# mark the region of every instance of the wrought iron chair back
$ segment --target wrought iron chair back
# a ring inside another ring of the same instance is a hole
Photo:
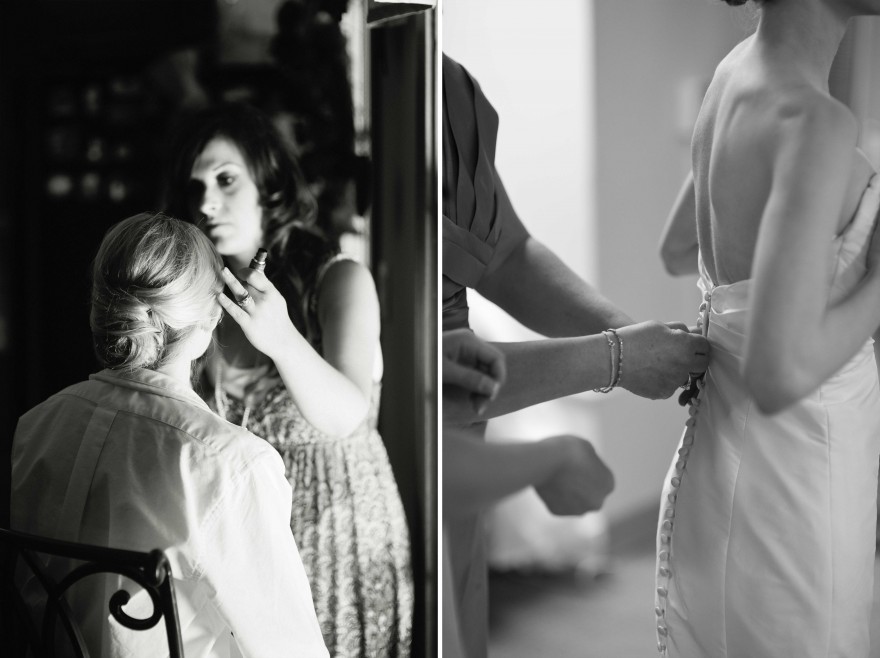
[[[124,576],[141,586],[148,594],[152,603],[152,614],[144,619],[131,617],[122,609],[132,596],[124,589],[117,590],[109,599],[109,611],[118,623],[127,628],[138,631],[153,628],[164,618],[170,658],[182,658],[183,652],[170,565],[163,551],[157,549],[147,553],[54,540],[0,528],[0,550],[3,605],[0,609],[0,620],[6,628],[2,642],[18,656],[30,655],[36,658],[54,658],[59,625],[67,644],[77,658],[89,658],[89,652],[65,594],[76,583],[95,574],[116,574]],[[16,583],[15,574],[20,563],[35,576],[46,596],[46,604],[41,620],[35,620]],[[57,556],[79,561],[69,572],[59,579],[49,574],[40,555]],[[18,646],[10,647],[9,641]]]

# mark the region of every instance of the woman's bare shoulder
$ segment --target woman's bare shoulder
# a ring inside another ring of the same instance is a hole
[[[856,147],[858,134],[858,122],[849,108],[838,100],[813,88],[803,86],[782,90],[773,104],[770,118],[771,124],[776,126],[776,146],[780,153],[788,152],[793,154],[824,153],[830,155],[835,152],[845,155]]]
[[[373,280],[369,269],[364,265],[349,257],[341,256],[332,260],[327,266],[322,278],[322,290],[332,290],[337,291],[341,288],[345,289],[351,286],[361,286],[367,284],[373,285]]]
[[[772,154],[815,152],[822,149],[843,150],[855,148],[859,124],[850,109],[840,101],[807,84],[770,77],[739,88],[733,100],[727,99],[733,120],[729,124],[729,137],[734,134],[738,135],[740,144],[749,144],[774,161]]]
[[[327,269],[323,276],[318,295],[318,304],[319,318],[327,311],[346,307],[354,309],[363,306],[372,307],[378,303],[375,282],[369,269],[362,264],[350,258],[337,258]]]
[[[751,48],[752,38],[747,38],[733,49],[718,66],[711,86],[717,86],[718,110],[725,111],[731,119],[748,119],[744,122],[734,121],[739,128],[745,128],[762,143],[768,138],[794,136],[803,137],[805,133],[820,131],[840,137],[853,133],[857,129],[856,119],[847,106],[803,76],[802,72],[787,61],[770,57],[759,48]]]
[[[773,106],[781,120],[792,119],[814,125],[823,125],[834,128],[845,128],[856,123],[855,117],[849,108],[842,102],[828,94],[810,85],[793,83],[786,85],[780,85],[774,94],[775,102]]]

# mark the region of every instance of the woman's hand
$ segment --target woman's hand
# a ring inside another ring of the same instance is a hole
[[[557,515],[579,515],[599,508],[614,486],[614,477],[589,441],[573,435],[560,435],[534,441],[518,442],[486,442],[468,429],[446,427],[442,443],[444,520],[467,517],[483,510],[501,499],[532,485],[550,512]]]
[[[242,268],[238,273],[241,281],[232,274],[229,269],[224,267],[221,276],[235,298],[231,299],[222,291],[218,296],[218,301],[229,316],[238,323],[247,338],[254,347],[274,361],[278,355],[289,349],[290,343],[301,337],[289,317],[286,300],[263,273],[250,268]]]
[[[689,375],[695,376],[704,373],[708,367],[710,350],[708,342],[701,334],[695,333],[682,323],[663,324],[654,320],[617,329],[622,343],[623,359],[620,386],[637,395],[651,399],[666,399],[689,380]]]
[[[231,292],[231,298],[221,293],[218,301],[240,327],[253,346],[272,360],[290,396],[306,420],[321,432],[335,437],[348,437],[363,422],[369,411],[373,384],[370,377],[378,343],[378,304],[369,272],[361,266],[344,261],[327,271],[318,305],[318,313],[325,353],[319,353],[297,330],[289,318],[286,300],[262,272],[247,268],[238,271],[239,282],[226,267],[221,275]]]
[[[470,329],[457,329],[444,332],[442,341],[443,359],[442,369],[443,387],[443,412],[444,422],[465,422],[475,420],[474,415],[479,416],[484,412],[488,403],[494,399],[506,376],[504,356],[498,349],[476,337]]]
[[[557,455],[557,467],[545,481],[535,485],[535,489],[551,513],[558,515],[578,515],[599,509],[607,495],[614,489],[614,477],[610,470],[597,454],[592,444],[585,439],[571,435],[560,435],[545,439],[541,442]]]

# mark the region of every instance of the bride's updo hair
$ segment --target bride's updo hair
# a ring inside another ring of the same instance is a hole
[[[115,224],[105,235],[94,262],[90,322],[96,356],[106,368],[131,370],[137,368],[157,369],[174,357],[187,337],[198,327],[210,328],[222,312],[216,296],[224,288],[221,276],[222,260],[207,237],[194,225],[157,213],[141,213]]]

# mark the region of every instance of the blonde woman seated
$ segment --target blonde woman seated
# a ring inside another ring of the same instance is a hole
[[[95,350],[106,369],[56,394],[21,417],[13,440],[11,525],[17,530],[64,540],[145,551],[160,547],[168,555],[172,567],[185,653],[188,657],[241,656],[327,657],[311,599],[310,589],[289,525],[291,494],[280,456],[266,442],[215,415],[191,388],[192,363],[205,353],[221,314],[222,262],[208,239],[196,227],[160,214],[140,214],[116,224],[106,235],[94,262],[91,319]],[[108,606],[96,604],[91,591],[73,591],[73,603],[93,655],[165,655],[163,630],[155,629],[146,634],[126,634],[107,623]],[[134,597],[126,609],[136,616],[143,595]],[[104,578],[105,597],[118,584]]]

